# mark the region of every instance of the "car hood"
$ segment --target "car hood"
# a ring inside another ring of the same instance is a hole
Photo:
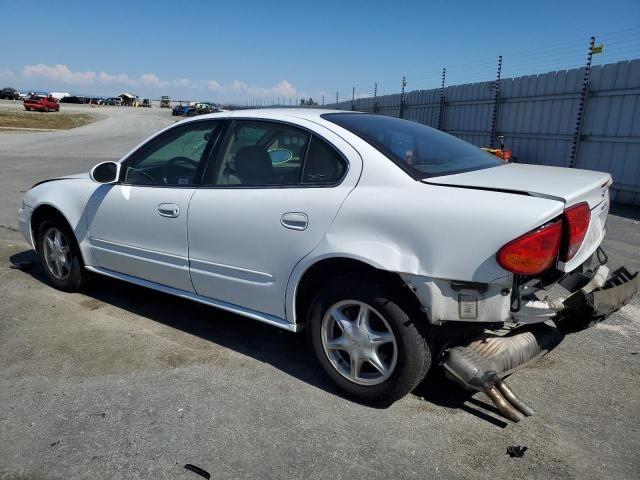
[[[611,176],[607,173],[585,170],[546,166],[511,163],[496,167],[457,174],[423,179],[424,183],[464,188],[469,188],[507,192],[522,194],[562,201],[567,207],[586,200],[592,209],[608,197],[608,189],[611,184]]]
[[[49,182],[61,180],[82,179],[90,179],[90,176],[88,172],[83,173],[75,174],[65,176],[63,177],[59,177],[47,179],[40,181],[33,185],[31,188],[33,188],[39,185]]]

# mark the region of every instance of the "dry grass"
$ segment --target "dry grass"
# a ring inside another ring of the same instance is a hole
[[[0,110],[0,126],[2,130],[27,128],[38,129],[44,129],[65,130],[79,127],[94,122],[95,118],[88,114],[84,113],[56,113],[52,112],[46,113],[9,110]]]

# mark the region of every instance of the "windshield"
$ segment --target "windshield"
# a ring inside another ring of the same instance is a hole
[[[415,178],[419,179],[447,175],[502,165],[499,159],[464,141],[451,135],[415,122],[382,115],[350,113],[333,113],[321,115],[322,117],[354,133],[372,145]]]

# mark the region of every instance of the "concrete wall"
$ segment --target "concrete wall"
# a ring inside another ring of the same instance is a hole
[[[623,203],[640,205],[640,59],[592,67],[589,90],[575,167],[610,172],[614,180],[614,200]],[[520,162],[569,167],[572,143],[584,73],[582,68],[501,80],[498,112],[497,135],[504,135],[506,144],[514,153]],[[494,81],[446,87],[442,129],[479,146],[489,146],[494,93]],[[436,128],[440,109],[440,89],[407,92],[405,96],[404,117]],[[376,113],[398,116],[400,112],[400,94],[355,100],[355,110],[372,112],[377,101]],[[326,106],[347,110],[352,108],[351,100]]]

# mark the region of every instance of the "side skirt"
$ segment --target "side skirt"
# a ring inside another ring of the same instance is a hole
[[[166,293],[214,307],[269,324],[292,332],[300,331],[298,325],[289,322],[281,318],[248,309],[229,303],[198,295],[198,294],[185,291],[166,286],[142,279],[125,274],[98,267],[84,266],[89,271],[134,284]]]

